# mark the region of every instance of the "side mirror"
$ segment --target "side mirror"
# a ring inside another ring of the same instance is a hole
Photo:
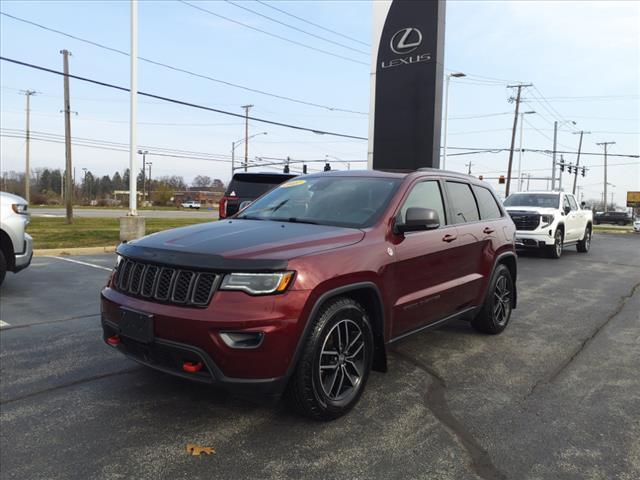
[[[395,225],[395,232],[402,234],[408,232],[430,230],[439,228],[440,224],[438,214],[435,210],[427,208],[412,207],[407,209],[404,223],[399,223]]]
[[[244,209],[249,206],[249,205],[254,202],[246,200],[240,203],[239,207],[239,211],[243,210]]]
[[[564,208],[564,212],[566,216],[567,215],[571,212],[571,208],[569,206],[565,206]]]
[[[583,210],[586,206],[586,202],[584,201],[582,201],[580,205]]]

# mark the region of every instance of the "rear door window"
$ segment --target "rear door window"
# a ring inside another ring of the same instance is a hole
[[[438,214],[440,225],[447,225],[446,218],[442,196],[438,181],[433,180],[431,181],[425,181],[417,183],[412,189],[404,203],[400,211],[400,221],[404,222],[407,209],[412,207],[429,208],[435,210]]]
[[[473,190],[475,194],[479,209],[481,219],[484,220],[497,219],[502,217],[502,212],[494,196],[490,190],[486,188],[473,185]]]
[[[448,194],[450,200],[453,217],[452,222],[458,224],[479,221],[480,218],[476,201],[469,184],[460,182],[446,181]]]

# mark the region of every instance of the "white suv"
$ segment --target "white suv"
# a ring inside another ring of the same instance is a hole
[[[17,272],[29,266],[33,254],[32,245],[32,237],[24,231],[30,220],[27,202],[21,197],[0,191],[0,283],[1,285],[7,271]]]
[[[578,205],[575,198],[572,194],[561,192],[520,192],[511,195],[503,202],[516,227],[516,247],[520,249],[543,249],[551,258],[559,258],[565,246],[576,245],[579,252],[586,253],[590,248],[593,220],[593,212]]]

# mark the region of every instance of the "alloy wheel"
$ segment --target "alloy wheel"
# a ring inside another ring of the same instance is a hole
[[[334,325],[325,337],[320,356],[319,372],[320,384],[325,395],[332,401],[341,401],[350,399],[359,389],[365,369],[365,341],[362,329],[357,323],[349,319],[342,319]]]
[[[502,275],[498,279],[494,291],[494,298],[493,313],[496,324],[500,326],[505,325],[509,318],[511,307],[511,291],[506,276]]]

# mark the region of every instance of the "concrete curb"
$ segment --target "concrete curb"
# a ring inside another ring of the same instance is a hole
[[[79,255],[87,255],[105,253],[113,253],[117,246],[101,246],[99,247],[81,247],[67,248],[45,249],[34,249],[34,256],[56,256]]]

